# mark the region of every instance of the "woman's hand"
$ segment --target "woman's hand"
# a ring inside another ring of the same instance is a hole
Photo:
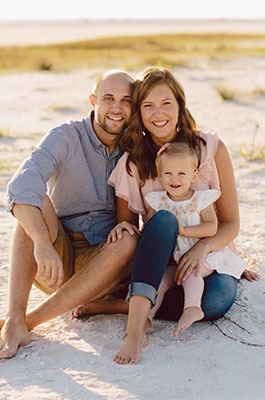
[[[122,231],[125,230],[132,236],[136,233],[136,235],[137,233],[140,237],[141,233],[138,228],[134,225],[126,221],[123,221],[115,226],[110,232],[107,239],[107,243],[116,242],[117,240],[121,240],[123,238],[123,234]]]
[[[198,241],[188,252],[183,255],[179,261],[175,274],[174,278],[177,285],[183,284],[189,277],[196,268],[196,275],[200,275],[200,270],[204,263],[206,256],[209,252],[209,248],[205,242]]]
[[[241,277],[241,278],[245,278],[247,280],[251,282],[256,281],[258,281],[260,278],[258,273],[247,269],[245,269]]]

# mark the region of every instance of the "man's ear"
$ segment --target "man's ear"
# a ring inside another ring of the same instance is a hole
[[[198,169],[196,169],[193,174],[192,181],[192,183],[195,182],[196,178],[197,180],[198,174],[199,174]]]
[[[94,94],[90,94],[89,99],[90,102],[92,106],[92,107],[94,111],[95,106],[96,98]]]

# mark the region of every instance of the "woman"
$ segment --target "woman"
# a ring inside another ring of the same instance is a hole
[[[183,293],[180,284],[189,277],[196,266],[201,265],[209,252],[220,250],[227,245],[235,251],[232,241],[238,234],[239,226],[239,216],[237,196],[232,163],[227,149],[215,131],[204,133],[198,131],[194,120],[187,108],[183,88],[170,71],[164,68],[151,67],[145,70],[136,82],[133,97],[133,115],[123,142],[126,151],[110,177],[110,183],[115,187],[117,198],[118,222],[123,221],[116,226],[109,236],[110,241],[122,239],[122,230],[127,230],[133,235],[137,230],[137,214],[142,215],[144,220],[149,208],[143,197],[149,192],[162,189],[155,167],[155,159],[158,149],[167,142],[184,141],[195,149],[198,154],[200,163],[198,178],[194,184],[194,189],[201,190],[211,188],[221,190],[222,194],[216,203],[216,210],[219,222],[218,232],[214,237],[201,239],[182,257],[177,268],[177,289],[168,293],[156,317],[178,321],[183,305]],[[140,362],[142,346],[146,343],[145,325],[151,307],[154,302],[159,284],[172,255],[178,230],[178,225],[174,216],[166,211],[159,211],[146,223],[135,257],[129,294],[129,312],[126,339],[121,349],[113,359],[120,364],[134,364]],[[237,280],[231,276],[216,273],[206,278],[202,306],[206,321],[216,319],[224,315],[234,302],[237,288]],[[258,279],[257,275],[245,270],[245,276],[249,281]],[[128,309],[120,303],[120,312]],[[176,313],[176,304],[180,309]]]

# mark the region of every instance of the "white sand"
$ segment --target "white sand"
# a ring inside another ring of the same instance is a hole
[[[265,89],[264,70],[265,61],[253,58],[232,61],[215,68],[202,62],[193,68],[175,70],[186,89],[189,106],[200,126],[206,129],[218,128],[221,136],[230,149],[233,158],[240,204],[241,222],[241,231],[237,241],[238,248],[253,258],[263,278],[257,283],[240,282],[236,302],[226,316],[217,323],[224,333],[235,339],[225,336],[210,322],[197,323],[177,338],[172,337],[174,322],[154,321],[154,332],[150,337],[150,345],[144,350],[142,362],[136,366],[118,366],[112,362],[112,357],[122,345],[122,333],[126,323],[126,317],[122,315],[98,315],[86,321],[73,320],[69,312],[36,328],[32,334],[32,342],[24,348],[19,349],[16,359],[0,361],[0,399],[11,400],[29,399],[98,400],[102,399],[115,400],[169,400],[182,399],[263,400],[265,396],[265,310],[264,306],[265,292],[264,272],[265,250],[264,230],[265,222],[265,188],[264,183],[265,161],[245,161],[239,154],[240,142],[250,143],[256,122],[260,125],[260,140],[265,142],[265,96],[244,96],[237,101],[223,102],[213,87],[220,83],[248,91],[256,87]],[[0,138],[0,163],[18,165],[42,136],[23,139],[25,133],[37,132],[41,133],[69,119],[76,119],[86,115],[88,108],[88,98],[94,77],[94,71],[82,71],[66,74],[34,73],[0,76],[0,129],[11,134],[14,138]],[[13,218],[5,212],[5,186],[11,175],[7,172],[0,175],[0,272],[0,316],[5,314],[7,303],[8,261],[9,242],[14,222]],[[36,289],[32,290],[29,305],[30,309],[46,297]]]

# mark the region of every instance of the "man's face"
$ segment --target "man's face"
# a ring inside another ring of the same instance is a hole
[[[94,127],[97,134],[99,129],[104,131],[111,135],[119,135],[123,132],[127,125],[132,111],[132,82],[127,74],[117,73],[107,77],[100,82],[97,89],[96,97],[92,95],[91,100],[95,114],[95,125]]]

